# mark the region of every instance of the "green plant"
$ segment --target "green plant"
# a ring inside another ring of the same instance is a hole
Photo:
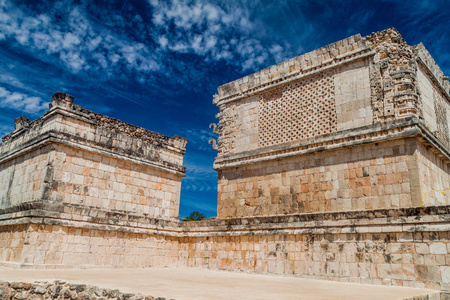
[[[197,211],[195,211],[191,213],[186,217],[181,219],[183,220],[181,221],[198,221],[208,218],[202,213]]]

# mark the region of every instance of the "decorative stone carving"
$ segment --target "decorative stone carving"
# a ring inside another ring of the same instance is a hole
[[[15,122],[15,131],[17,131],[21,129],[28,129],[30,127],[30,123],[31,123],[29,119],[23,116],[19,116],[21,117],[16,118],[14,122]]]
[[[212,149],[217,151],[218,150],[217,143],[215,139],[210,139],[208,142],[208,144],[211,144],[212,142]]]
[[[51,98],[52,102],[56,102],[63,101],[71,103],[73,103],[74,99],[74,97],[68,94],[63,93],[58,91],[54,94],[53,94]]]
[[[333,132],[337,130],[336,110],[335,101],[335,90],[333,72],[320,73],[305,80],[292,83],[267,93],[262,94],[259,109],[259,143],[260,147],[270,146],[283,143],[290,142],[300,139]]]
[[[219,134],[219,131],[217,129],[217,124],[213,123],[212,122],[209,126],[210,129],[213,128],[213,134]]]

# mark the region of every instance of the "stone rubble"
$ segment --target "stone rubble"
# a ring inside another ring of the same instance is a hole
[[[80,284],[73,284],[58,280],[53,282],[37,282],[33,283],[17,282],[10,282],[0,281],[0,300],[38,300],[57,299],[86,300],[105,300],[109,299],[114,300],[167,300],[163,297],[156,297],[130,293],[123,293],[118,290],[105,289],[95,286]]]

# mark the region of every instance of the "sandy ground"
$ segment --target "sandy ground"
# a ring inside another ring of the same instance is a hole
[[[77,270],[73,269],[51,270],[21,270],[1,268],[0,273],[0,280],[32,282],[39,280],[44,280],[48,281],[58,279],[69,282],[90,284],[105,288],[118,289],[123,292],[138,293],[171,299],[181,300],[226,299],[242,299],[246,300],[261,299],[312,299],[316,300],[329,299],[401,299],[437,292],[431,290],[346,283],[268,275],[262,275],[234,272],[191,269],[158,268],[140,269],[85,269]]]

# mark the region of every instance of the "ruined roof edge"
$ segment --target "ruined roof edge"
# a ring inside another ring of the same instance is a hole
[[[218,94],[214,95],[213,103],[218,105],[252,95],[276,85],[283,84],[302,75],[306,76],[314,71],[337,66],[339,62],[346,63],[346,59],[353,58],[359,59],[370,54],[375,54],[374,46],[371,47],[370,40],[378,36],[385,35],[394,43],[407,44],[399,32],[395,28],[391,27],[384,30],[372,33],[364,37],[359,34],[354,35],[280,63],[218,87]],[[410,47],[416,51],[420,48],[420,45]],[[432,59],[432,65],[437,65]],[[439,67],[438,68],[439,72],[442,72]],[[424,47],[422,48],[429,54]],[[441,83],[442,85],[442,80],[438,78]]]
[[[73,104],[74,97],[70,95],[61,92],[57,92],[51,97],[52,101],[49,106],[49,110],[41,117],[31,122],[28,121],[27,127],[32,127],[44,120],[46,116],[50,113],[55,105],[63,103],[64,107],[83,116],[87,122],[99,127],[102,127],[113,132],[121,133],[148,142],[157,142],[172,146],[181,150],[184,150],[186,145],[189,140],[185,138],[175,135],[171,137],[122,121],[84,108],[79,105]],[[2,137],[2,142],[12,139],[18,131],[26,127],[22,125],[19,129],[16,123],[16,127],[14,131]],[[22,119],[20,120],[27,119],[22,116],[15,120]]]
[[[214,97],[213,103],[216,104],[220,101],[249,90],[272,84],[322,65],[330,64],[337,58],[341,58],[345,56],[357,53],[369,48],[365,46],[363,38],[360,34],[357,34],[311,51],[251,74],[218,87],[218,93]]]

